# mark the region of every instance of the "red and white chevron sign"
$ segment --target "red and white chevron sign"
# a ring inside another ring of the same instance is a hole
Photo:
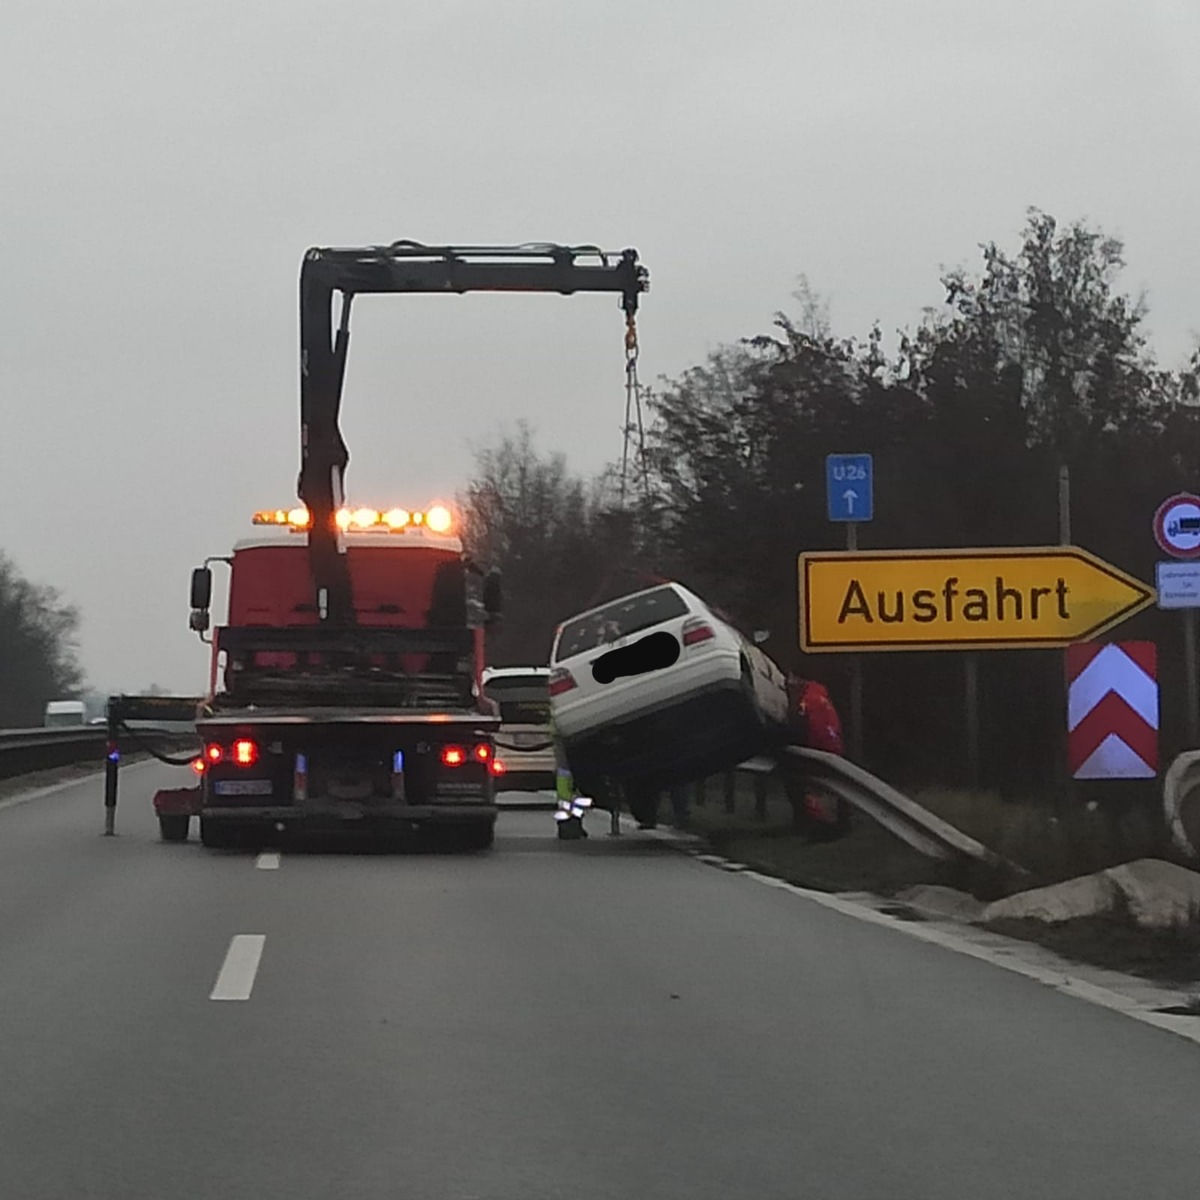
[[[1072,776],[1077,779],[1112,779],[1155,778],[1158,768],[1159,699],[1156,672],[1156,644],[1147,640],[1112,643],[1080,643],[1066,648],[1066,664],[1068,684],[1068,757]]]

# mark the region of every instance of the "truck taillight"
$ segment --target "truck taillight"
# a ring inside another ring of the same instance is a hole
[[[569,670],[562,668],[556,668],[549,677],[548,684],[548,690],[551,697],[557,696],[576,688],[577,684]]]
[[[258,745],[250,739],[238,739],[232,745],[232,759],[238,766],[252,766],[257,762],[259,755]]]
[[[463,747],[455,745],[447,745],[442,747],[441,752],[441,761],[444,766],[451,767],[457,767],[463,765],[466,760],[466,753]]]
[[[684,622],[681,633],[681,639],[684,646],[690,646],[715,638],[715,633],[711,625],[700,618],[692,618]]]

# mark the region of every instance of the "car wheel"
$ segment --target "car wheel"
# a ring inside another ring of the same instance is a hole
[[[200,817],[200,838],[202,845],[208,848],[223,849],[232,847],[236,841],[237,829],[226,823],[209,820]]]
[[[490,849],[494,845],[495,833],[495,821],[488,820],[484,822],[473,823],[465,827],[460,833],[458,840],[459,845],[466,851],[482,851]]]
[[[190,816],[186,814],[159,814],[160,835],[164,842],[186,842],[189,836]]]
[[[752,668],[747,659],[741,658],[741,679],[742,691],[748,719],[755,730],[765,729],[768,723],[755,689]]]
[[[629,783],[626,789],[629,809],[631,814],[642,829],[652,829],[657,827],[657,820],[660,798],[658,790],[643,783]]]

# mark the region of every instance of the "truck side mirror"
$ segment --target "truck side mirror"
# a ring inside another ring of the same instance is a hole
[[[190,607],[195,610],[206,610],[210,607],[212,591],[212,570],[206,566],[194,569],[191,576]]]
[[[493,568],[485,577],[483,585],[483,605],[488,623],[494,623],[500,615],[503,607],[502,584],[500,572]]]
[[[212,573],[209,567],[205,566],[194,569],[192,573],[190,590],[191,612],[189,618],[189,629],[201,634],[208,630],[210,622],[209,610],[212,591]]]

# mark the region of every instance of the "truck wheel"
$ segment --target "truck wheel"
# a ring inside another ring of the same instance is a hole
[[[461,832],[459,843],[465,851],[482,851],[490,849],[494,845],[495,831],[495,823],[491,821],[468,825]]]
[[[186,814],[159,814],[160,833],[162,840],[168,842],[184,842],[188,840],[190,824],[190,816]]]
[[[200,838],[202,845],[208,848],[222,849],[231,847],[235,841],[236,830],[223,823],[205,819],[200,817]]]
[[[641,829],[656,829],[660,797],[658,789],[650,785],[639,782],[632,782],[626,786],[629,810]]]

